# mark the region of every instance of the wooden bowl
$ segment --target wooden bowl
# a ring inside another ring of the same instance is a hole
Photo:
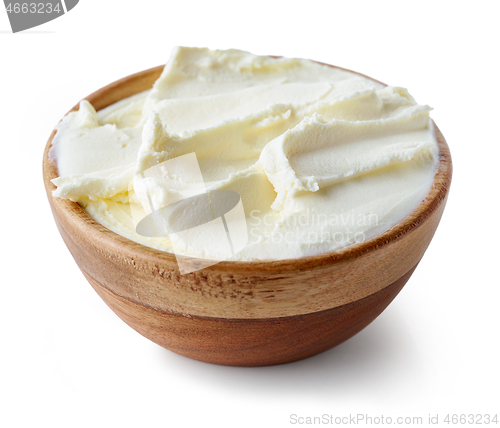
[[[132,328],[159,345],[184,356],[211,363],[239,366],[256,366],[280,364],[303,359],[327,350],[352,337],[376,318],[396,296],[408,280],[429,245],[442,215],[451,181],[452,165],[449,149],[441,132],[435,127],[439,148],[439,166],[431,189],[426,198],[409,216],[386,232],[372,239],[338,251],[295,259],[255,262],[227,261],[181,276],[174,255],[138,244],[112,232],[87,215],[77,203],[53,197],[54,185],[49,181],[58,176],[57,168],[47,157],[55,131],[50,136],[44,152],[43,175],[48,198],[56,224],[67,246],[84,275],[98,294],[115,313]],[[121,79],[85,97],[98,110],[127,97],[150,88],[163,71],[163,65]]]

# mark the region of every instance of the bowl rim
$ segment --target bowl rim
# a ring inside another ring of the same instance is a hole
[[[452,175],[452,162],[450,150],[442,133],[431,118],[439,150],[439,159],[432,186],[424,200],[407,216],[388,230],[365,241],[336,250],[315,255],[284,259],[270,259],[255,261],[221,261],[202,270],[222,272],[236,272],[265,271],[269,274],[283,272],[310,270],[327,264],[343,262],[374,251],[379,247],[393,243],[421,225],[436,211],[441,203],[447,196],[450,187]],[[68,199],[61,199],[53,196],[52,192],[57,187],[50,181],[58,176],[57,166],[49,159],[49,152],[56,131],[54,128],[45,146],[43,157],[43,180],[50,204],[71,216],[83,233],[98,234],[103,244],[132,257],[146,258],[156,263],[174,263],[177,267],[176,254],[157,249],[135,242],[108,229],[87,214],[79,204]],[[87,100],[95,106],[100,98],[107,94],[118,93],[114,100],[95,109],[100,110],[118,101],[141,91],[127,91],[127,87],[132,81],[147,80],[153,76],[160,75],[166,65],[160,65],[126,76],[111,83],[86,96],[81,100]],[[386,84],[363,74],[341,67],[315,61],[320,64],[359,75],[386,86]],[[79,102],[65,114],[78,110]]]

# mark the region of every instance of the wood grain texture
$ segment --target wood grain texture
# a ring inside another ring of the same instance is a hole
[[[141,245],[116,234],[98,223],[84,212],[78,204],[51,196],[55,186],[49,181],[58,176],[57,167],[47,157],[54,133],[50,137],[44,153],[43,172],[48,199],[58,228],[67,246],[80,268],[99,294],[119,316],[151,340],[196,359],[235,365],[275,364],[305,357],[308,352],[289,349],[289,358],[276,349],[277,356],[251,360],[239,353],[240,357],[227,355],[224,360],[207,350],[205,359],[202,351],[181,351],[196,348],[188,344],[189,334],[182,335],[187,342],[158,339],[158,329],[172,332],[176,321],[187,327],[187,319],[198,320],[191,339],[197,342],[195,330],[205,331],[206,347],[220,347],[228,333],[213,328],[226,319],[236,335],[238,329],[245,329],[243,319],[255,327],[260,319],[268,328],[279,319],[291,328],[291,318],[321,320],[320,314],[331,313],[377,296],[387,300],[387,304],[381,301],[374,305],[381,310],[393,299],[384,290],[397,288],[406,281],[428,247],[442,215],[451,183],[452,167],[450,152],[443,136],[434,124],[439,147],[439,164],[432,188],[424,201],[405,219],[386,232],[374,238],[339,251],[295,259],[255,262],[222,262],[199,271],[184,275],[180,275],[174,255]],[[126,77],[86,97],[98,110],[126,97],[150,88],[163,70],[161,66]],[[346,339],[344,331],[355,335],[357,322],[354,315],[345,316],[339,329],[329,328],[331,336],[328,340],[323,337],[322,342],[335,344]],[[311,321],[311,328],[307,329],[312,338],[322,322]],[[248,346],[255,342],[253,333],[248,336]],[[197,265],[197,259],[188,258],[188,262]]]
[[[144,336],[163,347],[186,357],[210,363],[235,366],[257,366],[281,364],[301,360],[328,350],[350,338],[368,325],[383,311],[402,289],[416,267],[389,286],[363,299],[336,308],[304,315],[269,319],[233,319],[186,316],[174,313],[161,312],[119,296],[87,277],[94,289],[110,308],[128,325]]]

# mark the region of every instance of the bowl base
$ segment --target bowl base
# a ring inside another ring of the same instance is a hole
[[[413,266],[407,273],[385,288],[360,300],[331,309],[308,314],[279,318],[255,319],[231,319],[190,316],[160,311],[134,302],[118,295],[97,283],[83,272],[87,279],[98,294],[111,309],[127,324],[142,335],[161,346],[178,354],[204,362],[233,366],[264,366],[282,364],[296,361],[310,357],[332,348],[350,338],[367,326],[389,305],[406,283],[417,266]]]

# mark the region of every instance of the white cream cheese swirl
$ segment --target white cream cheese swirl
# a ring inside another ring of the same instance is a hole
[[[161,76],[150,90],[121,101],[98,112],[86,101],[81,102],[79,111],[68,114],[58,126],[50,154],[57,164],[60,176],[53,181],[57,188],[53,195],[78,201],[91,216],[110,229],[132,240],[161,250],[208,259],[226,259],[217,248],[188,234],[183,238],[171,235],[148,236],[138,233],[140,221],[158,209],[198,194],[229,190],[240,196],[245,216],[247,240],[228,257],[234,260],[286,259],[332,251],[370,238],[392,227],[415,209],[429,191],[435,172],[438,150],[430,123],[428,106],[418,105],[404,88],[386,87],[353,73],[304,60],[257,56],[237,50],[217,51],[194,48],[176,48]],[[180,159],[194,159],[196,166],[189,174],[177,165]],[[190,213],[184,210],[180,215],[197,217],[197,205],[193,202]]]

